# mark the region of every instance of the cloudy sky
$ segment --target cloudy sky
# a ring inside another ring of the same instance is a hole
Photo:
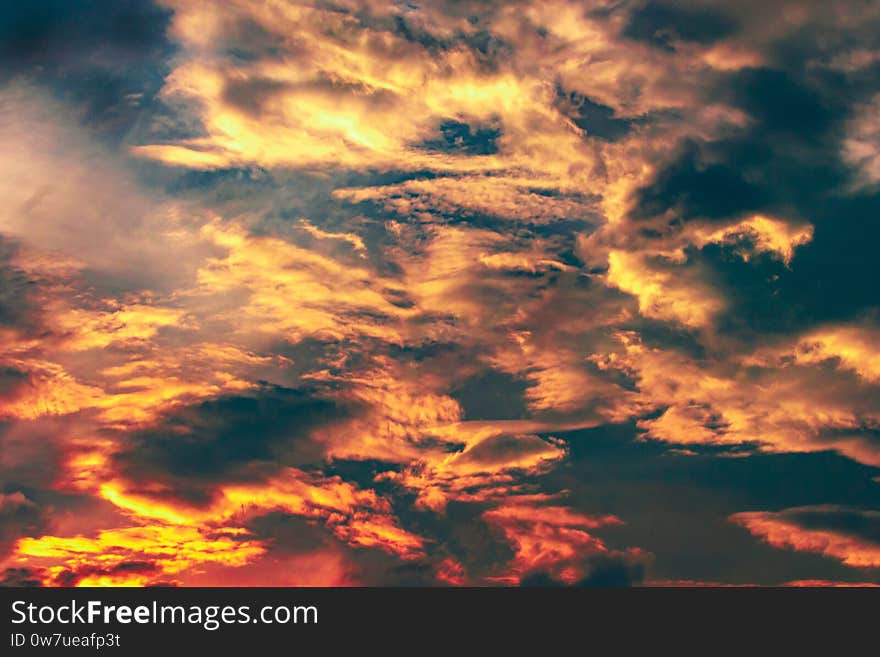
[[[413,0],[225,1],[33,0],[0,8],[0,576],[5,584],[340,585],[560,585],[880,583],[880,4],[871,1]]]

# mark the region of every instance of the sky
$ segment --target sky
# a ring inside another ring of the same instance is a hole
[[[217,1],[35,0],[0,7],[0,579],[4,585],[545,586],[880,584],[880,4],[867,0],[706,1],[702,0],[410,0]]]

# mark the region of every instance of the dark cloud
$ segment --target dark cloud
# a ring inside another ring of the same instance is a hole
[[[61,97],[77,105],[81,110],[84,120],[106,136],[119,139],[137,128],[139,122],[147,117],[146,107],[161,86],[165,71],[162,61],[172,53],[172,47],[164,35],[172,12],[151,2],[139,0],[35,0],[31,2],[6,3],[0,12],[0,79],[22,77],[48,86]]]
[[[436,139],[426,140],[419,145],[424,149],[468,155],[490,155],[498,152],[497,141],[502,133],[501,127],[492,125],[472,125],[458,121],[444,121],[439,127],[440,136]]]
[[[841,162],[841,150],[845,121],[862,96],[849,87],[841,76],[833,74],[816,74],[767,68],[747,68],[722,78],[710,91],[708,98],[723,99],[746,113],[750,120],[748,125],[711,141],[689,139],[682,143],[679,151],[666,166],[660,168],[654,181],[637,192],[635,218],[650,218],[673,210],[678,220],[686,221],[698,218],[727,219],[748,212],[778,212],[811,221],[818,202],[827,202],[846,180],[846,168]]]
[[[29,377],[27,372],[11,367],[4,367],[0,369],[0,398],[9,396],[15,392],[19,387],[27,382]]]
[[[38,285],[36,280],[26,272],[15,266],[13,260],[19,251],[18,245],[0,235],[0,326],[24,328],[32,327],[36,319],[37,307],[30,300],[31,295],[36,291]]]
[[[279,512],[271,512],[252,519],[248,524],[248,528],[256,537],[270,539],[273,551],[283,553],[309,553],[334,544],[332,534],[323,524],[311,519]]]
[[[677,41],[704,44],[711,44],[731,35],[735,32],[738,26],[735,20],[720,8],[690,8],[670,3],[649,1],[630,13],[622,34],[628,38],[648,43],[655,47],[674,52]]]
[[[284,40],[281,35],[273,33],[257,22],[247,18],[240,18],[228,27],[226,34],[225,51],[227,55],[235,59],[247,62],[258,60],[276,58],[283,54],[291,55],[291,48],[289,44],[284,44]]]
[[[880,512],[833,506],[819,506],[790,509],[783,514],[786,518],[804,529],[817,530],[827,530],[856,537],[880,545]]]
[[[830,505],[834,507],[880,509],[880,487],[873,481],[878,469],[861,465],[830,451],[805,454],[725,454],[716,448],[688,445],[691,455],[675,455],[658,442],[638,440],[636,427],[628,423],[555,435],[567,442],[570,461],[541,479],[547,490],[570,489],[570,504],[596,513],[613,512],[625,520],[623,524],[602,528],[601,537],[611,549],[635,545],[654,556],[645,566],[646,581],[688,580],[740,584],[776,584],[794,580],[821,579],[833,581],[880,581],[880,574],[865,574],[813,553],[781,551],[757,540],[728,520],[729,516],[747,509]],[[873,524],[840,511],[826,511],[812,520],[818,524],[837,522],[856,530]]]
[[[0,558],[5,557],[16,540],[23,536],[34,535],[44,528],[46,523],[43,509],[32,500],[19,491],[15,491],[7,493],[0,492]]]
[[[638,192],[635,218],[640,219],[657,217],[674,210],[676,220],[685,221],[698,218],[721,219],[749,211],[761,211],[769,205],[773,197],[761,182],[749,180],[735,162],[727,162],[726,158],[713,156],[713,145],[706,146],[693,142],[686,142],[681,148],[681,153],[670,165],[662,169],[652,183]]]
[[[846,156],[856,117],[870,157],[873,99],[880,89],[879,40],[858,3],[741,3],[736,9],[704,0],[584,3],[439,2],[350,7],[319,1],[297,12],[259,3],[207,4],[83,1],[22,3],[0,10],[0,81],[28,101],[6,103],[17,127],[7,137],[12,148],[45,129],[44,147],[10,191],[24,190],[8,216],[27,248],[87,259],[85,271],[58,274],[56,295],[45,295],[41,264],[23,270],[17,245],[0,236],[0,336],[12,354],[0,369],[0,481],[0,553],[30,534],[70,548],[55,582],[266,582],[321,570],[320,582],[376,585],[458,583],[619,587],[679,580],[774,584],[791,580],[880,581],[845,564],[846,554],[784,548],[730,520],[736,515],[877,544],[877,452],[875,355],[880,197],[867,159]],[[758,213],[807,229],[792,247],[762,244],[760,231],[702,239]],[[214,541],[195,561],[163,559],[176,534]],[[814,354],[799,336],[832,322],[840,344]],[[33,176],[47,172],[49,186],[68,179],[77,193],[51,204]],[[49,125],[85,122],[67,153]],[[88,540],[124,564],[90,562],[75,544]],[[42,571],[11,567],[3,582],[33,583],[47,578]],[[120,184],[111,173],[128,167],[128,144],[136,156],[161,160],[135,165]],[[147,213],[163,217],[133,238],[130,229]],[[187,267],[161,284],[143,273]],[[188,241],[201,246],[179,254],[168,246]],[[119,146],[91,150],[94,138]],[[53,326],[74,337],[59,344]]]
[[[559,581],[550,574],[542,572],[531,573],[521,579],[520,586],[527,587],[548,587],[571,586],[577,588],[621,588],[637,586],[644,582],[646,571],[644,560],[627,555],[610,553],[593,556],[586,560],[584,568],[587,573],[584,577],[570,584]]]
[[[74,58],[85,58],[102,50],[116,57],[145,57],[153,53],[157,43],[157,35],[161,35],[171,13],[151,3],[138,0],[34,0],[33,2],[5,5],[2,14],[2,38],[4,61],[7,66],[22,65],[70,64]]]
[[[852,319],[878,305],[870,283],[880,274],[871,247],[878,238],[876,221],[871,220],[880,205],[876,192],[848,190],[858,173],[841,159],[847,124],[856,106],[880,88],[880,81],[856,83],[839,73],[803,69],[793,63],[791,69],[747,68],[725,77],[711,90],[710,98],[722,98],[748,115],[749,124],[712,140],[686,140],[668,164],[660,168],[653,181],[636,192],[633,218],[649,226],[663,225],[657,236],[695,220],[730,221],[757,213],[794,221],[803,221],[815,226],[812,240],[797,249],[796,260],[789,266],[765,254],[744,261],[733,246],[707,245],[700,254],[692,252],[690,260],[702,262],[730,301],[719,321],[723,330],[759,341],[762,332],[794,332],[819,322]]]
[[[451,392],[451,396],[459,402],[467,420],[497,420],[520,419],[530,415],[524,397],[528,386],[526,382],[507,373],[494,370],[487,370],[460,382]]]
[[[71,587],[78,585],[81,581],[87,578],[107,578],[111,580],[115,578],[125,578],[132,575],[145,575],[150,576],[156,574],[159,569],[154,563],[143,561],[129,561],[109,568],[90,566],[61,570],[53,576],[54,584],[58,586]]]
[[[37,587],[41,586],[44,575],[42,571],[30,568],[6,568],[0,575],[0,586],[5,587]]]
[[[401,522],[413,532],[435,538],[437,546],[432,552],[438,560],[448,556],[460,563],[470,579],[476,582],[486,581],[485,578],[496,577],[503,574],[505,565],[516,555],[513,548],[501,529],[486,522],[482,516],[488,505],[480,503],[450,502],[442,515],[426,512],[414,512],[405,497],[399,497]]]
[[[0,480],[8,492],[18,489],[27,491],[29,498],[32,491],[43,491],[51,489],[52,485],[62,474],[66,457],[62,428],[70,425],[58,418],[49,417],[32,420],[0,422],[0,451],[4,455],[0,462]],[[24,386],[19,384],[13,394],[20,391]]]
[[[640,120],[616,118],[614,109],[596,102],[577,92],[568,92],[557,86],[557,108],[579,128],[585,131],[588,137],[612,142],[625,137]]]
[[[873,246],[880,238],[880,225],[874,220],[880,207],[880,194],[867,192],[845,197],[831,196],[816,204],[810,214],[816,226],[813,240],[798,251],[796,266],[780,276],[775,286],[778,306],[801,313],[801,322],[849,319],[877,308],[876,288],[873,283],[880,275],[880,263],[874,254]],[[759,304],[748,305],[746,312]]]

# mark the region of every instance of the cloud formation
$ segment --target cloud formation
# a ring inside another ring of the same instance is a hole
[[[690,582],[739,584],[879,581],[872,524],[880,501],[880,372],[877,244],[880,11],[861,2],[643,1],[392,2],[369,0],[199,3],[166,0],[104,11],[77,1],[54,11],[4,10],[0,86],[0,365],[0,560],[5,582],[51,585],[241,584],[623,585]]]

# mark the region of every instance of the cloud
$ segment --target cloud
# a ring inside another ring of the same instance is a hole
[[[192,3],[164,0],[156,6],[124,2],[101,13],[89,2],[4,12],[0,82],[0,193],[0,463],[3,559],[7,580],[48,584],[511,584],[610,586],[679,581],[774,583],[847,580],[845,563],[870,562],[872,512],[877,500],[878,432],[876,120],[880,13],[861,2],[742,2],[735,12],[715,1],[394,3],[389,1]],[[787,553],[763,548],[726,519],[741,508],[787,510],[735,515],[734,521]],[[767,484],[781,470],[793,480],[823,481],[816,489]]]
[[[857,170],[859,179],[866,184],[874,184],[880,181],[880,126],[876,118],[880,104],[880,96],[875,96],[872,100],[866,103],[859,109],[849,125],[849,134],[843,144],[843,156],[846,161]]]
[[[18,81],[0,89],[0,114],[3,118],[0,130],[0,145],[16,157],[6,158],[0,166],[0,187],[6,200],[0,218],[0,231],[27,246],[36,248],[45,261],[47,255],[65,260],[78,269],[86,267],[102,270],[141,287],[158,287],[177,284],[190,273],[186,267],[193,259],[195,245],[182,234],[180,216],[172,205],[151,195],[139,182],[129,164],[106,147],[94,141],[89,132],[78,125],[75,118],[65,119],[67,112],[64,106],[33,85]]]
[[[534,573],[527,576],[520,581],[520,586],[539,586],[543,587],[565,585],[587,588],[618,588],[642,585],[646,567],[646,556],[637,554],[631,555],[611,553],[593,556],[585,560],[585,575],[580,579],[574,582],[561,582],[544,573]]]
[[[651,408],[661,411],[659,415],[642,419],[639,424],[648,437],[674,443],[762,444],[765,449],[777,451],[801,451],[836,449],[859,461],[875,465],[878,461],[876,444],[867,428],[872,426],[877,413],[872,394],[843,378],[827,377],[822,371],[798,369],[728,369],[727,365],[706,369],[682,356],[658,349],[647,348],[632,334],[620,334],[624,352],[594,357],[600,368],[620,371],[634,377],[640,393],[627,400],[632,409],[647,416]],[[822,391],[817,392],[817,380],[822,380]],[[834,432],[843,433],[835,441]]]
[[[857,568],[875,568],[880,566],[880,516],[877,512],[829,506],[786,509],[779,512],[746,512],[735,514],[730,520],[744,527],[753,534],[776,548],[817,553],[840,561],[845,565]]]
[[[45,523],[44,511],[33,501],[29,499],[19,490],[12,493],[5,494],[0,493],[0,556],[5,556],[19,536],[32,534],[40,531]]]
[[[723,302],[715,297],[710,289],[706,288],[696,281],[688,282],[668,272],[661,266],[657,267],[639,256],[621,251],[611,251],[608,255],[609,265],[607,277],[607,283],[637,297],[641,314],[651,318],[675,321],[692,328],[699,328],[708,325],[715,314],[723,308]]]
[[[877,383],[880,379],[880,356],[874,347],[877,343],[876,329],[872,327],[853,325],[838,326],[830,325],[818,329],[800,337],[794,345],[777,349],[763,349],[748,359],[749,363],[772,365],[783,367],[789,364],[812,365],[834,362],[839,369],[855,372],[860,378],[871,384]]]
[[[486,521],[500,528],[514,548],[515,556],[502,579],[526,585],[547,577],[569,584],[580,583],[584,585],[619,585],[620,579],[611,574],[610,561],[605,559],[606,555],[621,563],[628,558],[639,557],[637,549],[628,555],[612,553],[603,542],[589,533],[593,529],[621,523],[615,516],[587,516],[562,507],[509,503],[483,513]]]
[[[52,579],[43,583],[92,585],[97,583],[118,585],[122,583],[143,585],[151,581],[157,572],[169,577],[193,565],[208,562],[219,562],[232,567],[244,566],[250,558],[261,553],[263,549],[255,543],[219,533],[215,534],[194,528],[146,525],[102,531],[93,537],[78,536],[66,537],[47,536],[20,539],[17,545],[18,553],[32,562],[61,563]],[[90,563],[90,555],[99,555],[102,568],[97,571]],[[142,558],[150,561],[138,563]]]

